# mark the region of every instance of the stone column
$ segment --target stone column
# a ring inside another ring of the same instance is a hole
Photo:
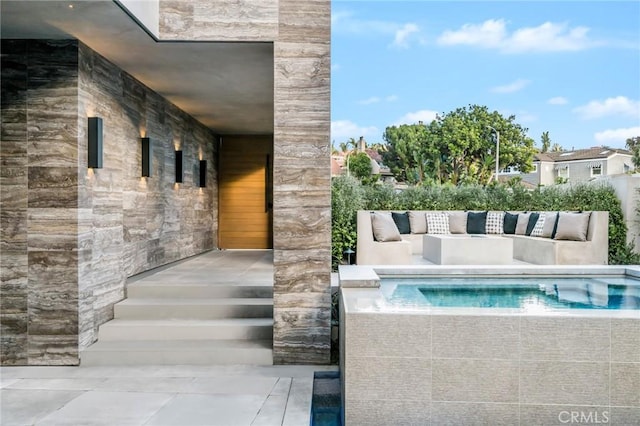
[[[330,139],[330,0],[279,0],[279,36],[274,45],[274,220],[273,224],[274,244],[274,364],[292,363],[322,364],[330,361],[330,268],[331,246]]]

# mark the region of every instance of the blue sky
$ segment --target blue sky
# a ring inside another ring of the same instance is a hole
[[[445,113],[470,104],[484,105],[507,116],[516,115],[516,122],[529,129],[528,134],[539,146],[542,132],[548,130],[552,143],[558,143],[566,149],[605,145],[623,149],[627,137],[640,136],[640,2],[636,1],[469,1],[360,1],[332,0],[332,140],[334,144],[362,136],[370,143],[383,141],[382,134],[387,126],[431,121],[437,113]]]

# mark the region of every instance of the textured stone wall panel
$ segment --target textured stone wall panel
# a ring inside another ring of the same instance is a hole
[[[274,46],[274,216],[273,220],[275,281],[274,286],[274,363],[325,363],[329,362],[330,336],[330,140],[330,2],[322,0],[299,1],[293,0],[279,0],[279,19],[278,38]]]
[[[275,280],[274,289],[277,295],[278,301],[286,301],[287,295],[292,294],[296,297],[295,293],[325,293],[327,280],[330,280],[330,250],[308,250],[304,251],[278,250],[274,255],[274,262],[279,265],[274,275]]]
[[[159,36],[160,40],[204,40],[227,41],[272,41],[277,38],[278,30],[278,0],[199,0],[187,2],[179,0],[160,1],[160,15]]]
[[[319,250],[326,249],[328,243],[330,246],[331,222],[331,214],[330,209],[323,207],[289,208],[279,208],[274,204],[275,208],[280,216],[279,220],[274,220],[273,232],[274,236],[274,249],[279,250],[305,250],[314,249]],[[286,216],[288,220],[283,219]]]
[[[0,100],[1,104],[0,119],[0,236],[0,365],[26,365],[28,361],[28,312],[27,293],[28,283],[27,232],[27,189],[28,185],[27,172],[27,76],[27,42],[23,40],[2,40],[0,63]]]
[[[78,189],[77,168],[67,167],[28,167],[28,208],[72,208],[77,207]]]

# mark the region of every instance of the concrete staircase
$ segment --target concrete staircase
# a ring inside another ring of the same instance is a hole
[[[160,275],[155,279],[133,282],[128,285],[128,298],[114,305],[114,319],[100,326],[97,342],[80,352],[81,365],[108,365],[181,364],[204,365],[239,364],[272,365],[273,301],[273,291],[271,281],[242,285],[231,283],[178,282],[174,279],[162,280]]]

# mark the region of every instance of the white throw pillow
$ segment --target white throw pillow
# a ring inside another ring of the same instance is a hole
[[[487,213],[485,229],[486,234],[504,234],[504,211],[490,211]]]
[[[450,234],[449,219],[447,213],[441,212],[429,212],[425,213],[427,225],[428,233],[431,234]]]

